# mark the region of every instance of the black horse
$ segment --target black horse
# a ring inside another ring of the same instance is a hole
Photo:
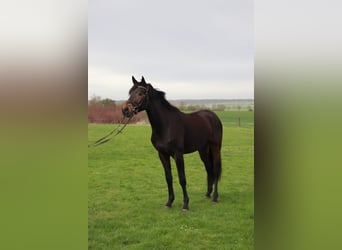
[[[184,165],[183,154],[191,153],[195,151],[198,151],[207,171],[207,190],[206,195],[209,199],[214,186],[213,202],[217,202],[218,196],[218,183],[221,173],[221,153],[220,153],[222,141],[222,125],[218,117],[212,112],[208,110],[202,110],[188,114],[183,113],[178,109],[170,104],[165,98],[165,93],[154,89],[151,84],[146,83],[143,76],[140,83],[133,76],[132,79],[134,85],[129,91],[130,96],[127,102],[123,105],[122,110],[124,116],[131,117],[135,114],[145,109],[152,127],[152,133],[151,140],[153,145],[157,150],[165,171],[165,175],[168,187],[168,191],[169,197],[166,206],[171,207],[174,200],[174,196],[170,160],[170,156],[174,158],[178,171],[179,181],[183,191],[183,210],[188,210],[189,199],[186,188],[186,179],[184,169]]]

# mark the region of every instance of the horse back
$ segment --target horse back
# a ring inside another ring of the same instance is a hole
[[[185,140],[184,141],[186,151],[195,151],[209,144],[213,145],[214,144],[221,147],[222,139],[222,124],[220,120],[215,113],[209,110],[201,110],[186,115],[185,124],[184,122],[185,127],[184,136]]]

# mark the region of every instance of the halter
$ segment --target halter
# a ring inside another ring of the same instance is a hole
[[[146,105],[148,101],[149,87],[148,85],[147,87],[141,86],[137,86],[137,88],[141,88],[145,90],[145,96],[141,102],[137,105],[133,107],[133,110],[132,110],[134,114],[136,114],[140,111],[138,109],[142,106],[145,101]]]
[[[137,88],[141,88],[145,90],[147,95],[148,91],[148,88],[143,86],[137,86]]]

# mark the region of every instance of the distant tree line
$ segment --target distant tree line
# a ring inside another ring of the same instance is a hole
[[[255,108],[251,105],[245,106],[247,105],[231,104],[230,105],[224,104],[213,104],[209,106],[210,105],[198,104],[187,104],[183,101],[179,103],[181,104],[176,105],[180,110],[187,111],[193,111],[203,109],[207,109],[215,111],[227,111],[234,110],[243,111],[241,110],[248,111],[253,111],[254,109]]]
[[[110,106],[115,107],[116,105],[116,101],[109,98],[102,99],[100,96],[93,95],[89,101],[88,105],[95,105]]]
[[[99,96],[93,95],[88,102],[88,123],[119,123],[122,121],[123,117],[121,109],[121,105],[117,105],[116,101],[108,98],[103,99]],[[135,116],[131,119],[130,123],[146,123],[148,120],[144,111]]]
[[[121,103],[117,103],[116,101],[109,98],[102,99],[100,96],[93,95],[88,102],[88,123],[119,123],[123,118],[121,107]],[[180,110],[189,112],[202,109],[209,109],[215,111],[243,110],[254,111],[254,105],[249,104],[247,105],[240,105],[239,103],[229,104],[214,104],[210,105],[200,104],[187,104],[183,101],[176,105]],[[131,123],[148,123],[148,119],[145,112],[140,112],[131,119]]]

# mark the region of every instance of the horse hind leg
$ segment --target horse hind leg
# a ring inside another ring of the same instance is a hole
[[[211,153],[209,148],[206,148],[199,151],[200,157],[205,166],[205,167],[207,174],[207,191],[205,195],[209,199],[213,190],[214,176],[213,169]]]

